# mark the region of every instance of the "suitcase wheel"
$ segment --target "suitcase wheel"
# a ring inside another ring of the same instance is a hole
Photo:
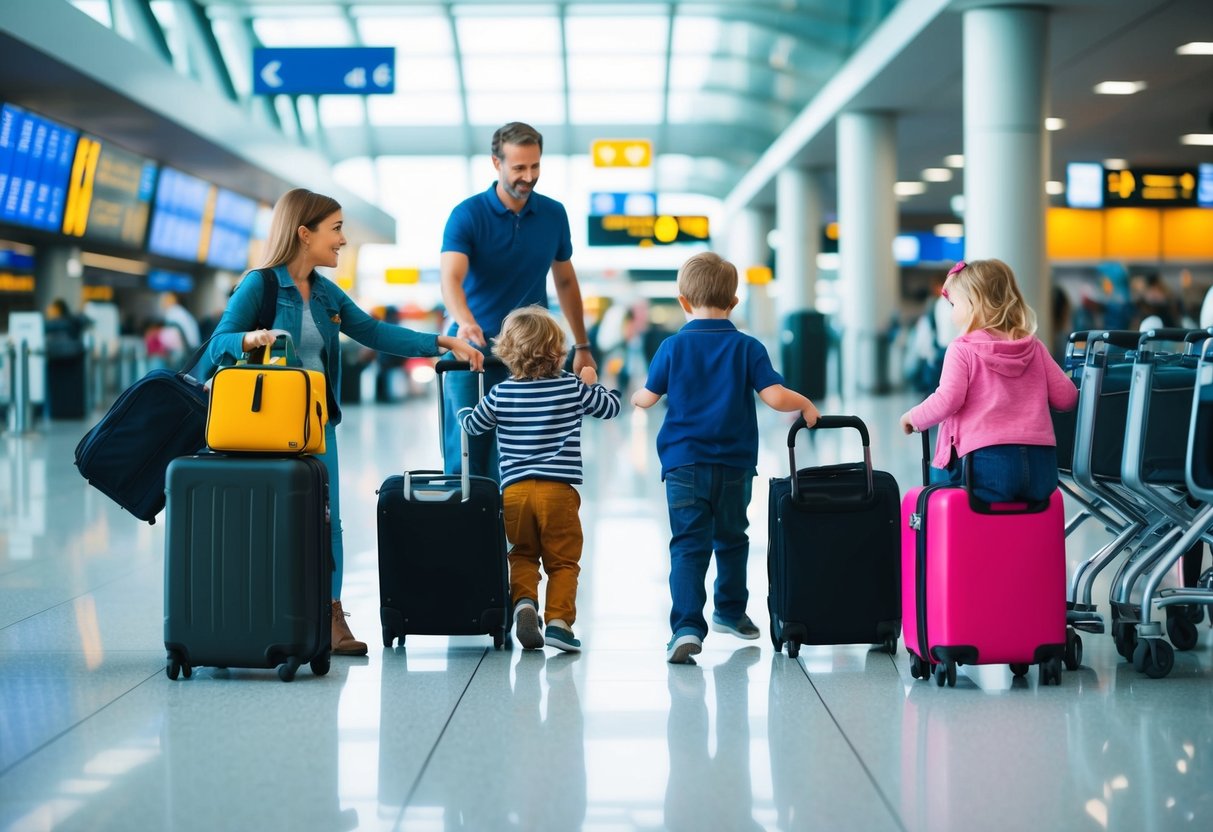
[[[896,655],[898,638],[894,635],[887,635],[883,642],[883,650],[890,655]]]
[[[289,682],[294,679],[300,663],[298,657],[292,656],[287,658],[285,662],[278,667],[278,676],[284,682]]]
[[[1014,677],[1019,678],[1026,676],[1031,666],[1027,663],[1010,663],[1010,669]]]
[[[1062,660],[1055,656],[1046,661],[1042,661],[1039,666],[1039,675],[1040,685],[1045,686],[1051,684],[1061,685],[1061,678]]]
[[[313,675],[320,676],[324,676],[329,672],[331,664],[331,651],[327,650],[324,653],[312,659],[309,666]]]
[[[917,680],[925,680],[930,678],[932,672],[930,663],[920,658],[911,651],[906,651],[910,653],[911,661],[910,671],[912,677]]]
[[[182,675],[188,680],[192,675],[192,669],[188,662],[182,662],[179,658],[176,653],[169,653],[166,668],[166,673],[169,679],[175,681]]]
[[[955,687],[957,675],[956,664],[955,660],[949,660],[934,667],[935,679],[937,686],[942,687],[946,684],[950,687]]]
[[[1070,671],[1075,671],[1081,666],[1083,657],[1083,643],[1081,638],[1073,627],[1068,627],[1067,631],[1065,653],[1064,660],[1065,668]]]
[[[395,632],[387,626],[382,628],[382,637],[384,647],[391,648],[396,638]],[[402,646],[405,641],[405,636],[399,636],[399,642]]]
[[[512,638],[508,632],[503,633],[493,633],[493,640],[494,648],[498,650],[512,650]]]
[[[797,658],[799,653],[800,643],[797,639],[789,639],[787,642],[787,653],[790,658]]]

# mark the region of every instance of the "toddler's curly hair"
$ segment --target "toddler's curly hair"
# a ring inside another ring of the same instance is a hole
[[[540,305],[531,305],[513,310],[504,319],[500,333],[494,340],[494,352],[503,361],[513,377],[523,379],[555,378],[560,375],[567,355],[565,334],[552,314]]]

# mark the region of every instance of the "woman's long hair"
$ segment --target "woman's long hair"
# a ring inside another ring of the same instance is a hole
[[[330,197],[301,188],[296,188],[286,193],[279,199],[274,208],[263,260],[259,268],[271,268],[292,262],[299,253],[302,244],[297,230],[302,226],[316,232],[321,221],[341,209],[340,203]]]

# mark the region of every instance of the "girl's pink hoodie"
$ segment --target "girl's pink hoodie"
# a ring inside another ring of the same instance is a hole
[[[1077,405],[1077,388],[1034,335],[1011,341],[995,330],[977,330],[957,337],[946,350],[938,389],[909,412],[912,424],[919,432],[940,424],[933,466],[945,469],[949,463],[953,446],[959,457],[987,446],[1013,444],[1054,446],[1056,442],[1049,410],[1069,411]]]

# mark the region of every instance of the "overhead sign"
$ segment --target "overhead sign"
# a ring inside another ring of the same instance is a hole
[[[399,267],[401,268],[389,268],[385,270],[385,280],[386,284],[399,285],[417,284],[420,280],[421,274],[421,269],[415,268]]]
[[[1105,170],[1104,207],[1127,206],[1197,206],[1197,170],[1169,168],[1146,169]]]
[[[652,165],[652,142],[646,139],[602,139],[591,142],[591,155],[594,167],[619,167],[646,168]]]
[[[1067,164],[1066,183],[1066,199],[1068,207],[1077,208],[1101,208],[1103,204],[1103,178],[1104,171],[1101,164],[1089,162],[1073,162]]]
[[[314,94],[392,94],[395,89],[395,47],[304,47],[300,48],[255,48],[253,59],[254,94]]]
[[[656,214],[656,192],[591,192],[590,197],[590,214],[598,216],[613,214],[636,215],[651,215]]]
[[[587,241],[590,246],[646,246],[693,242],[704,242],[710,239],[708,218],[704,216],[679,216],[663,215],[631,216],[614,214],[603,216],[589,216]]]
[[[147,229],[150,202],[156,179],[157,166],[155,162],[120,149],[100,139],[82,135],[77,144],[61,231],[69,236],[84,237],[93,240],[124,244],[137,248],[142,247]]]
[[[68,179],[77,140],[76,131],[10,104],[5,104],[0,109],[0,222],[9,222],[49,231],[58,231],[62,218]]]

